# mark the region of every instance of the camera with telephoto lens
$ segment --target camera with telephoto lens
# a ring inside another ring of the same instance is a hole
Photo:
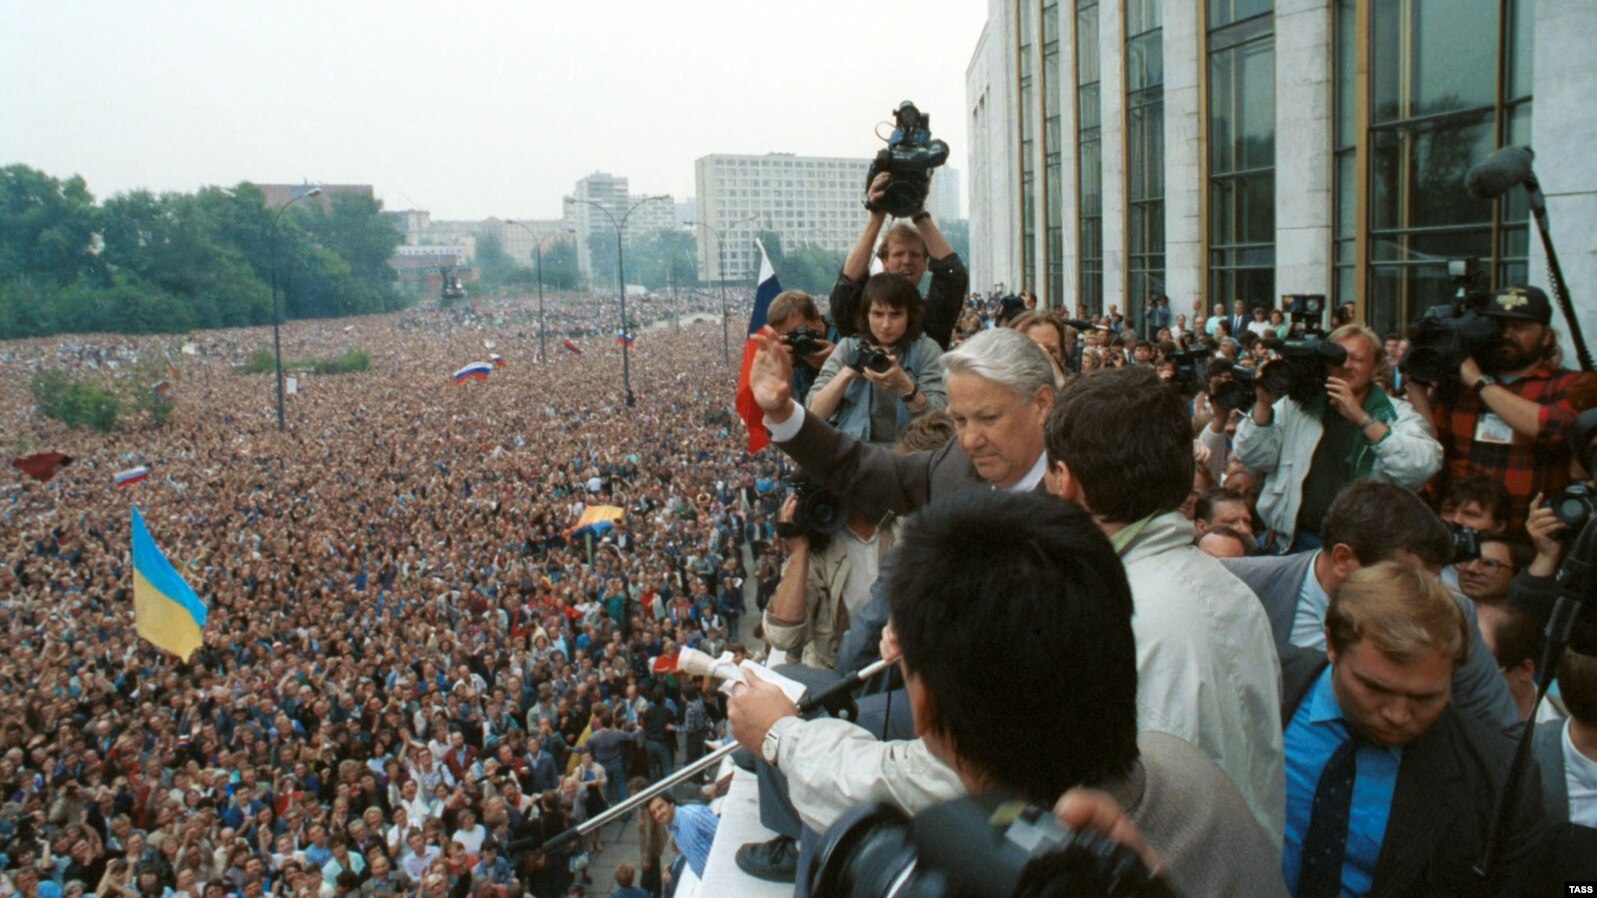
[[[873,211],[884,211],[898,218],[909,217],[922,207],[930,188],[931,170],[946,163],[950,149],[944,141],[930,138],[929,116],[920,112],[912,101],[904,100],[894,113],[895,127],[887,142],[888,146],[877,152],[867,172],[866,181],[867,195],[877,175],[885,171],[891,175],[879,200],[873,203],[867,199],[867,208]]]
[[[1502,326],[1500,321],[1483,313],[1491,301],[1491,295],[1483,289],[1484,271],[1470,259],[1448,260],[1448,271],[1457,289],[1453,303],[1429,307],[1421,317],[1410,325],[1409,348],[1399,363],[1399,369],[1407,377],[1419,384],[1434,384],[1455,376],[1466,358],[1478,358],[1502,338]]]
[[[1190,398],[1206,390],[1208,385],[1208,367],[1211,357],[1210,351],[1201,345],[1174,352],[1166,357],[1174,367],[1174,377],[1172,381],[1183,397]]]
[[[1477,529],[1455,524],[1449,526],[1452,545],[1452,552],[1451,563],[1457,564],[1476,559],[1480,557],[1480,544],[1479,535]]]
[[[799,498],[793,522],[778,522],[775,526],[776,533],[784,539],[806,536],[812,539],[828,536],[841,530],[848,520],[849,510],[847,503],[834,493],[827,490],[817,482],[805,476],[795,476],[783,482],[784,486]],[[811,546],[818,551],[821,546]]]
[[[1549,499],[1548,503],[1564,527],[1559,536],[1565,540],[1578,534],[1597,509],[1597,489],[1589,482],[1573,482]],[[1597,475],[1597,447],[1592,446],[1597,437],[1597,407],[1580,412],[1568,434],[1567,443],[1585,465],[1589,476]]]
[[[1022,802],[977,795],[942,803],[910,817],[883,803],[855,807],[826,831],[808,876],[809,893],[828,898],[1083,898],[1126,896],[1161,898],[1175,895],[1163,879],[1151,875],[1135,851],[1094,833],[1074,831],[1061,826],[1048,810]]]
[[[1256,387],[1261,386],[1276,396],[1285,396],[1303,405],[1324,392],[1330,367],[1346,364],[1347,354],[1345,346],[1315,337],[1300,338],[1281,343],[1277,358],[1266,362],[1255,370],[1237,366],[1233,368],[1231,381],[1221,386],[1211,398],[1216,406],[1230,410],[1243,408],[1254,398]]]
[[[782,341],[791,348],[795,358],[803,359],[814,355],[824,350],[825,333],[818,329],[805,326],[799,326],[782,337]]]
[[[850,366],[858,372],[869,370],[879,374],[885,374],[890,370],[893,364],[893,360],[887,352],[879,347],[866,344],[862,342],[858,346],[854,359]]]

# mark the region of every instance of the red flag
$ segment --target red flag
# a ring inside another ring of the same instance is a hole
[[[772,265],[762,245],[756,241],[761,253],[760,273],[741,363],[736,395],[736,407],[749,432],[748,451],[754,454],[771,442],[764,426],[764,412],[754,400],[749,380],[752,363],[758,347],[751,338],[765,326],[769,307],[781,289]]]
[[[52,452],[39,452],[15,459],[11,463],[14,468],[43,482],[49,482],[61,469],[73,463],[73,458],[62,453]]]
[[[571,338],[564,338],[563,343],[564,347],[575,354],[582,355],[582,350]]]

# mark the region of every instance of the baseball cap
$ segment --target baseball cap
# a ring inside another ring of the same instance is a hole
[[[1532,286],[1515,286],[1506,288],[1491,297],[1483,310],[1482,314],[1500,318],[1533,320],[1544,326],[1550,325],[1552,312],[1551,305],[1545,291]]]

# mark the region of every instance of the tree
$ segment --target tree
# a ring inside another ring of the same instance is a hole
[[[476,246],[476,260],[479,273],[479,288],[483,290],[491,290],[516,280],[517,270],[515,260],[504,250],[499,236],[492,233],[483,233],[478,238]]]
[[[697,282],[695,235],[690,231],[673,229],[657,231],[640,236],[628,244],[626,265],[628,280],[652,290],[662,290],[671,285],[674,265],[678,284]]]
[[[95,270],[98,264],[94,252],[94,236],[98,217],[93,198],[82,178],[76,175],[64,181],[23,165],[11,165],[0,170],[0,282],[9,282],[22,275],[53,285],[69,285],[85,272]]]

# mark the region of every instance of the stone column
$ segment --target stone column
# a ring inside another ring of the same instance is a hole
[[[1275,183],[1276,297],[1249,297],[1274,302],[1281,293],[1331,293],[1331,243],[1334,210],[1332,193],[1334,124],[1333,117],[1333,81],[1332,12],[1328,0],[1275,0]]]

